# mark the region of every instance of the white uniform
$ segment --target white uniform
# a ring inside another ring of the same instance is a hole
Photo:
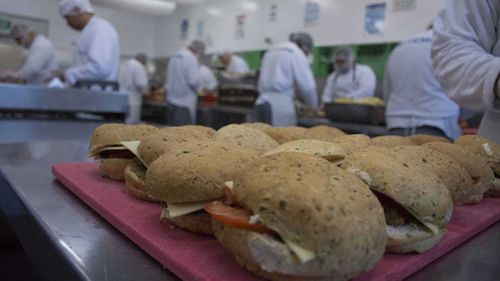
[[[263,58],[258,87],[260,93],[256,102],[257,106],[266,102],[270,104],[272,112],[272,125],[281,127],[286,126],[292,126],[297,124],[297,118],[295,110],[294,101],[295,85],[297,86],[302,98],[307,105],[316,108],[318,102],[316,88],[316,84],[306,56],[302,50],[294,43],[290,42],[286,42],[270,48]]]
[[[441,84],[448,92],[449,97],[465,108],[476,110],[486,109],[479,131],[479,134],[500,143],[500,110],[493,107],[495,82],[500,72],[500,21],[500,0],[448,0],[445,10],[441,12],[434,24],[434,39],[432,51],[433,64]]]
[[[76,63],[65,72],[65,78],[70,84],[74,84],[78,80],[93,80],[116,81],[118,72],[120,51],[118,37],[116,30],[109,22],[93,15],[82,31],[76,43]]]
[[[182,49],[172,56],[169,61],[166,80],[167,82],[167,101],[175,106],[187,108],[189,109],[191,115],[192,121],[196,120],[197,92],[199,89],[201,81],[200,69],[200,65],[196,56],[189,49]]]
[[[32,43],[29,49],[26,59],[22,68],[17,71],[15,75],[25,78],[28,84],[44,84],[45,80],[51,77],[53,71],[57,69],[57,64],[55,50],[51,42],[44,36],[40,34],[37,34]]]
[[[431,126],[442,130],[448,138],[454,139],[460,136],[461,132],[458,124],[459,106],[449,99],[437,80],[432,64],[431,57],[432,30],[412,37],[397,47],[392,53],[387,63],[384,84],[384,97],[387,102],[386,115],[388,129],[399,128],[409,128],[414,129],[421,126]]]
[[[199,90],[197,91],[201,92],[205,89],[211,91],[217,88],[218,84],[217,80],[215,76],[210,68],[204,65],[200,65],[200,80]]]
[[[323,94],[322,99],[323,103],[333,102],[337,98],[348,98],[357,99],[367,97],[374,96],[376,85],[376,77],[373,71],[370,67],[365,65],[355,64],[355,66],[348,72],[344,74],[334,72],[329,75]]]
[[[136,59],[132,58],[123,64],[120,70],[119,80],[120,86],[120,90],[128,93],[128,100],[129,110],[126,122],[128,124],[138,124],[141,119],[142,95],[147,92],[148,86],[148,82],[147,73],[145,68],[143,64]]]
[[[240,57],[235,55],[231,55],[231,59],[229,64],[226,68],[225,71],[227,72],[241,74],[245,74],[249,72],[249,67],[245,60],[244,59]]]

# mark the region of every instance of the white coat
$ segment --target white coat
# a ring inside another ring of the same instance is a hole
[[[201,92],[205,89],[211,91],[216,89],[218,85],[217,79],[210,68],[204,65],[200,65],[200,80],[199,90],[197,91]]]
[[[456,103],[450,100],[436,78],[431,59],[432,30],[412,37],[398,46],[391,54],[387,63],[384,84],[384,97],[387,102],[386,115],[387,127],[391,129],[396,128],[414,128],[422,126],[431,126],[441,129],[448,138],[456,139],[461,133],[458,121],[460,109]]]
[[[45,80],[51,77],[53,71],[57,69],[57,64],[55,50],[51,42],[44,36],[40,34],[37,34],[29,48],[26,59],[22,67],[16,73],[16,75],[25,78],[28,84],[44,84]]]
[[[495,83],[500,72],[500,21],[500,0],[447,0],[445,9],[439,15],[434,24],[434,38],[432,50],[433,64],[441,84],[448,92],[449,97],[465,108],[476,110],[486,110],[479,129],[479,134],[500,143],[500,109],[493,106],[494,102]]]
[[[240,57],[235,55],[231,55],[231,59],[229,64],[226,68],[225,71],[227,72],[241,74],[245,74],[249,72],[249,67],[245,60],[244,59]]]
[[[93,80],[116,81],[118,73],[120,51],[118,37],[116,30],[109,22],[93,15],[80,34],[76,44],[76,60],[73,66],[66,70],[65,77],[69,84],[73,84],[78,80]]]
[[[149,86],[148,83],[147,73],[145,68],[143,64],[136,59],[132,58],[123,64],[120,70],[119,78],[120,90],[128,94],[128,98],[129,112],[127,120],[127,124],[135,124],[139,123],[141,115],[142,97],[146,92]]]
[[[323,103],[328,103],[332,102],[337,98],[348,98],[357,99],[367,97],[374,96],[376,87],[376,77],[372,69],[368,66],[359,64],[357,64],[348,72],[343,74],[335,72],[331,73],[328,78],[324,90],[322,98]]]
[[[196,111],[198,98],[197,93],[199,89],[201,81],[200,65],[196,56],[189,49],[182,49],[172,56],[169,61],[166,80],[167,82],[167,101],[176,106],[188,108],[191,114],[192,120],[196,120]]]
[[[258,87],[259,91],[259,96],[256,102],[257,106],[266,102],[270,104],[272,112],[272,125],[281,127],[286,126],[293,126],[297,124],[297,118],[295,110],[294,100],[295,86],[297,86],[301,97],[304,102],[312,108],[316,108],[318,104],[316,85],[313,75],[306,56],[302,50],[294,43],[290,42],[286,42],[270,48],[263,58]]]

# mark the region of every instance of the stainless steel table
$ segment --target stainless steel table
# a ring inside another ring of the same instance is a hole
[[[45,280],[146,280],[150,281],[161,280],[177,280],[177,278],[162,268],[159,264],[53,179],[50,170],[52,164],[59,162],[82,161],[87,151],[87,143],[74,141],[48,142],[41,141],[6,144],[0,144],[0,207],[6,215],[24,248]],[[497,280],[500,275],[500,223],[498,223],[413,276],[408,280]]]

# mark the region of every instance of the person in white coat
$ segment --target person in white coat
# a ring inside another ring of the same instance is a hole
[[[313,46],[313,39],[308,33],[292,33],[289,38],[290,42],[284,42],[269,49],[264,56],[260,73],[258,87],[259,95],[256,101],[256,112],[258,121],[269,123],[277,127],[292,126],[297,125],[297,119],[294,102],[295,86],[297,86],[300,96],[305,103],[307,105],[314,109],[318,107],[318,100],[315,81],[308,60],[307,55],[311,53]]]
[[[118,35],[114,27],[106,20],[94,15],[94,9],[88,0],[62,0],[60,3],[60,14],[65,18],[68,25],[73,29],[81,32],[76,43],[76,59],[74,65],[67,69],[61,77],[72,86],[79,80],[117,81],[118,76],[120,49]]]
[[[181,49],[170,58],[167,69],[167,75],[166,79],[167,83],[167,124],[174,126],[187,125],[196,123],[196,114],[198,98],[197,93],[200,87],[201,79],[199,57],[205,52],[205,44],[199,40],[195,40],[185,49]]]
[[[224,67],[224,70],[229,73],[240,74],[245,74],[249,72],[249,67],[245,60],[242,58],[229,52],[223,52],[219,57],[219,59]]]
[[[205,65],[201,64],[200,67],[200,77],[201,81],[200,83],[198,92],[212,92],[217,89],[218,84],[217,80],[211,69]]]
[[[120,70],[119,78],[120,90],[128,94],[128,102],[129,108],[126,123],[129,124],[138,124],[141,120],[141,112],[143,97],[143,95],[147,93],[149,86],[147,74],[145,67],[147,60],[147,55],[141,53],[130,59],[123,64]]]
[[[44,36],[32,30],[27,25],[19,24],[13,27],[11,31],[10,37],[14,39],[17,43],[28,50],[27,56],[23,65],[19,70],[14,73],[14,76],[18,78],[25,79],[28,84],[44,84],[51,76],[53,71],[57,69],[57,64],[55,50],[51,42]]]
[[[432,66],[431,55],[431,48],[433,31],[429,30],[423,33],[413,36],[399,45],[391,54],[387,63],[384,84],[384,98],[386,102],[386,121],[390,134],[406,136],[416,134],[426,134],[446,137],[453,140],[460,136],[459,118],[460,108],[455,102],[451,101],[439,83]]]
[[[474,111],[485,110],[478,133],[500,143],[500,84],[499,80],[500,66],[500,15],[500,0],[447,0],[445,9],[439,15],[434,24],[434,37],[432,49],[433,65],[441,84],[447,90],[449,97],[463,107]]]
[[[347,47],[342,47],[335,50],[335,71],[330,74],[324,89],[322,97],[322,103],[328,103],[332,102],[337,98],[346,98],[357,99],[374,96],[376,87],[376,77],[374,72],[369,66],[355,63],[355,55],[351,49]]]

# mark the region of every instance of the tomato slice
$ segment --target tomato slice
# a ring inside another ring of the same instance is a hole
[[[223,203],[218,201],[214,201],[205,205],[204,208],[214,220],[218,221],[230,226],[260,233],[274,234],[274,232],[260,223],[253,224],[249,222],[252,213],[245,209],[228,206]]]

